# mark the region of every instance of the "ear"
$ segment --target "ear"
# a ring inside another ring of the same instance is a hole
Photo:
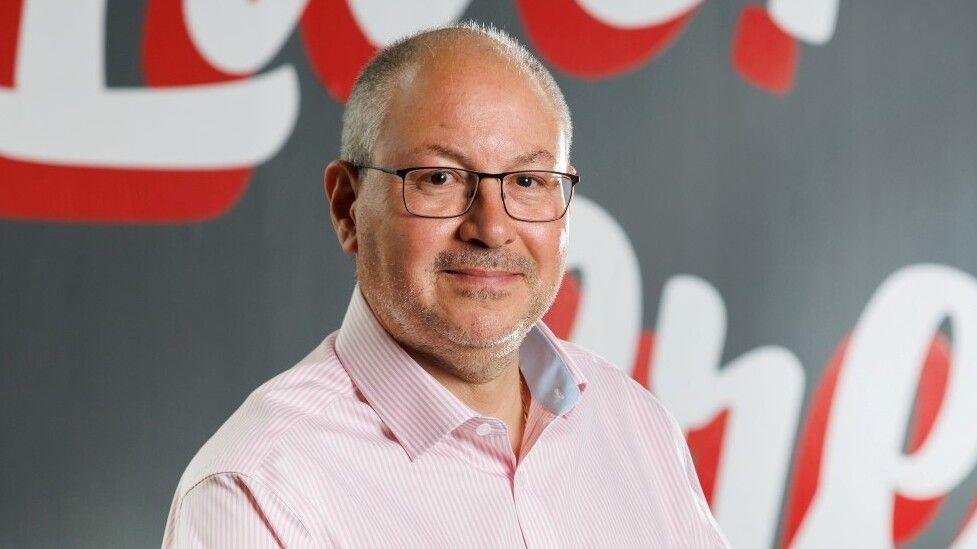
[[[349,255],[355,255],[358,250],[355,213],[357,192],[359,185],[357,169],[347,162],[340,160],[335,160],[326,167],[324,174],[324,189],[330,205],[330,215],[333,226],[342,249]]]
[[[568,165],[567,172],[573,175],[577,175],[578,173],[574,165],[572,163]],[[570,216],[574,207],[572,201],[566,213],[567,224],[569,227],[569,222]]]

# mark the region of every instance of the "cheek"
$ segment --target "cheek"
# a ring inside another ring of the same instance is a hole
[[[566,223],[564,222],[557,225],[545,225],[541,224],[526,231],[523,237],[530,251],[537,263],[542,277],[560,277],[566,262],[569,238],[569,233]]]
[[[402,218],[396,220],[397,229],[396,235],[393,239],[396,247],[392,252],[397,255],[399,263],[403,266],[409,277],[416,279],[426,279],[430,277],[435,258],[440,252],[449,248],[453,232],[448,223],[441,221],[426,219],[411,216]]]
[[[367,254],[374,258],[372,268],[385,278],[402,283],[424,276],[429,272],[435,256],[442,247],[439,243],[444,237],[445,231],[436,223],[407,214],[403,209],[399,187],[395,192],[366,196],[360,213],[364,220],[359,229],[365,232],[361,242],[372,249],[372,253]]]
[[[569,239],[569,225],[565,223],[561,231],[560,229],[558,248],[559,246],[560,266],[565,266],[568,251]]]

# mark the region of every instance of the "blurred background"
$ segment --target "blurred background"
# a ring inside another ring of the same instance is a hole
[[[373,0],[0,0],[0,547],[142,547],[158,545],[178,477],[195,452],[256,386],[296,363],[339,325],[353,286],[353,266],[335,241],[321,184],[322,168],[337,155],[343,102],[359,69],[379,47],[421,29],[467,19],[494,24],[519,38],[552,69],[575,116],[572,160],[582,177],[572,210],[570,270],[547,320],[557,333],[600,352],[657,394],[685,428],[705,493],[733,547],[977,547],[977,135],[977,5],[972,2],[774,0],[764,3],[706,0],[447,0],[384,2]]]

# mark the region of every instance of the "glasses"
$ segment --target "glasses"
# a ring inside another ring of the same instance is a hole
[[[498,173],[487,173],[452,167],[418,167],[394,169],[363,165],[353,165],[359,169],[371,169],[400,177],[402,181],[403,201],[408,212],[416,216],[430,218],[448,218],[460,216],[468,212],[474,202],[479,184],[483,178],[499,179],[504,209],[509,216],[520,221],[537,222],[556,221],[564,216],[572,199],[574,187],[579,180],[578,175],[544,170],[527,170]]]

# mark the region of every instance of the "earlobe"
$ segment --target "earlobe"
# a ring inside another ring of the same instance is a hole
[[[350,255],[355,255],[358,249],[357,245],[356,208],[356,204],[354,200],[349,209],[349,219],[343,221],[343,229],[345,236],[341,240],[341,245],[345,252]]]
[[[343,222],[342,232],[339,236],[340,243],[343,250],[350,255],[356,255],[358,248],[358,243],[355,225],[347,220]]]

